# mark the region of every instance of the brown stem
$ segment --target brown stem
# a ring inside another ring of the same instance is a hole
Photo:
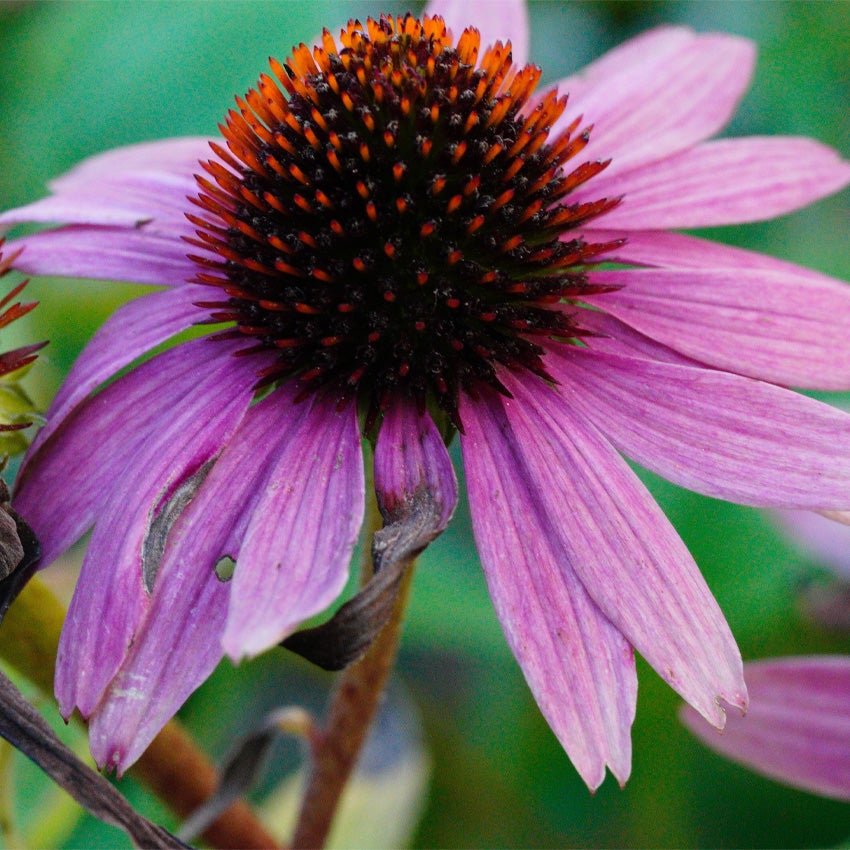
[[[404,607],[413,571],[409,567],[403,579],[391,619],[362,659],[342,673],[333,697],[325,728],[315,747],[305,795],[292,843],[292,850],[323,847],[327,839],[341,796],[358,757],[394,662]]]
[[[45,693],[52,693],[53,672],[61,627],[65,613],[64,608],[52,592],[37,578],[33,578],[27,585],[7,613],[0,629],[0,657],[12,665]],[[186,731],[175,721],[170,721],[130,771],[180,817],[184,818],[211,795],[217,787],[218,777],[213,764],[195,745]],[[276,843],[247,804],[239,800],[226,810],[202,835],[213,848],[275,848]]]
[[[218,787],[218,774],[212,762],[198,749],[185,730],[175,720],[167,724],[130,771],[141,781],[175,813],[183,820],[211,796]],[[277,842],[260,822],[250,806],[245,801],[237,801],[224,811],[201,835],[211,847],[223,850],[272,848],[277,846]]]

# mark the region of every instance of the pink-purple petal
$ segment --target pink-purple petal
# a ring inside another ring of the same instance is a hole
[[[132,144],[108,150],[87,158],[66,173],[50,181],[49,186],[53,192],[67,192],[72,193],[90,188],[93,182],[104,180],[122,180],[128,173],[142,173],[160,175],[163,179],[169,175],[179,178],[192,171],[198,160],[209,156],[209,137],[185,136]]]
[[[588,345],[592,350],[635,357],[694,366],[704,365],[643,334],[611,315],[602,311],[584,310],[578,314],[578,322],[583,329],[594,335],[588,339]],[[569,310],[570,315],[575,315],[575,310]]]
[[[108,151],[90,158],[50,183],[51,195],[34,203],[0,214],[0,231],[16,224],[31,222],[78,224],[131,227],[144,226],[151,232],[168,237],[174,227],[183,227],[187,195],[195,193],[196,186],[193,175],[199,172],[199,160],[210,158],[209,139],[198,137],[187,137],[133,145]]]
[[[688,551],[651,495],[603,436],[549,385],[503,372],[502,379],[515,398],[503,404],[529,478],[535,482],[536,499],[550,517],[566,560],[598,607],[667,682],[718,728],[723,726],[725,713],[720,705],[720,698],[742,709],[747,705],[739,651],[722,613]],[[522,510],[518,501],[513,510]]]
[[[27,274],[103,280],[116,280],[144,284],[175,287],[195,277],[199,267],[186,255],[192,250],[179,236],[193,234],[188,222],[169,227],[169,234],[151,232],[147,224],[136,228],[108,226],[69,226],[44,231],[9,242],[10,247],[25,249],[14,265],[16,269]]]
[[[456,507],[458,494],[456,476],[444,442],[428,412],[420,415],[414,402],[402,396],[391,401],[384,415],[375,449],[374,472],[376,494],[383,512],[393,516],[422,489],[426,490],[441,509],[439,531],[446,527]]]
[[[815,280],[836,280],[813,270],[767,255],[683,234],[659,230],[609,230],[588,225],[582,237],[588,242],[606,242],[622,239],[627,243],[615,251],[616,260],[620,262],[674,269],[738,269],[756,272],[784,272]]]
[[[647,30],[611,49],[584,67],[577,73],[560,81],[557,86],[563,91],[571,93],[578,97],[585,97],[588,91],[607,85],[612,80],[621,80],[633,71],[646,78],[660,72],[665,62],[684,48],[692,44],[697,37],[696,33],[688,27],[666,25]]]
[[[850,526],[850,510],[823,510],[816,512],[832,522],[848,526]]]
[[[721,369],[785,385],[840,391],[850,389],[850,351],[845,343],[850,325],[850,286],[819,275],[799,276],[790,271],[730,269],[632,269],[596,273],[594,283],[622,288],[585,300],[610,313],[640,332],[694,359]]]
[[[707,142],[659,161],[608,178],[604,172],[569,197],[569,203],[609,197],[625,197],[621,204],[598,220],[599,227],[644,230],[658,228],[686,228],[736,224],[766,220],[797,210],[837,191],[850,183],[850,166],[834,150],[811,139],[792,137],[747,137]]]
[[[173,526],[156,580],[150,604],[127,656],[91,718],[89,727],[92,752],[99,766],[113,766],[121,773],[134,762],[194,689],[208,677],[222,657],[221,635],[224,629],[231,585],[216,578],[215,567],[222,557],[236,554],[249,517],[265,488],[271,461],[289,438],[290,429],[299,422],[291,410],[293,392],[283,387],[249,410],[188,507]]]
[[[14,505],[34,530],[40,542],[45,566],[81,537],[107,504],[114,484],[134,461],[136,449],[164,422],[168,422],[173,409],[192,393],[205,371],[216,369],[219,362],[229,360],[237,345],[203,339],[183,344],[156,357],[128,373],[82,404],[55,429],[52,436],[26,457],[16,483]],[[242,371],[244,384],[249,388],[254,381],[252,364],[245,360],[234,360],[235,367]],[[46,498],[44,494],[62,494],[62,511],[56,511],[54,498]]]
[[[525,0],[429,0],[423,13],[443,17],[456,41],[466,28],[473,27],[479,30],[481,37],[481,51],[479,55],[498,40],[504,42],[511,40],[514,65],[520,67],[527,64],[529,55],[530,31]]]
[[[630,726],[634,718],[637,687],[633,653],[627,641],[599,610],[573,574],[552,523],[558,520],[543,509],[537,491],[519,452],[517,440],[498,399],[486,397],[477,402],[461,398],[461,412],[466,430],[461,442],[475,536],[493,602],[503,630],[541,710],[585,782],[593,790],[603,782],[606,764],[622,784],[629,776],[631,764]]]
[[[253,395],[251,382],[245,380],[244,363],[225,352],[203,372],[195,371],[195,383],[138,442],[108,488],[108,497],[99,513],[62,633],[57,659],[56,693],[62,714],[67,717],[76,705],[85,718],[90,714],[123,661],[151,599],[143,581],[142,548],[156,513],[177,486],[220,452],[245,412]],[[89,451],[88,463],[97,466],[99,459],[96,449]]]
[[[850,529],[842,520],[846,520],[846,514],[841,514],[836,518],[809,511],[797,511],[786,510],[773,512],[773,516],[788,538],[802,554],[819,566],[829,569],[846,581],[850,581]]]
[[[564,80],[558,84],[558,90],[570,95],[567,109],[556,125],[556,130],[568,126],[576,117],[583,116],[583,124],[593,124],[590,142],[582,154],[593,159],[613,160],[604,174],[607,178],[685,150],[715,134],[727,124],[750,81],[755,60],[755,47],[746,39],[720,34],[697,35],[680,30],[661,30],[636,56],[629,48],[651,40],[648,36],[636,39],[608,55],[603,66],[592,65],[590,74]]]
[[[235,660],[255,655],[280,642],[304,620],[324,609],[337,597],[346,583],[350,558],[362,523],[364,507],[364,479],[362,450],[355,405],[350,403],[338,411],[336,397],[319,395],[294,406],[293,415],[299,418],[286,443],[273,459],[263,493],[255,507],[236,558],[229,614],[223,638],[224,650]]]
[[[97,332],[77,359],[54,398],[46,417],[46,423],[39,431],[33,443],[33,451],[43,444],[48,438],[86,397],[108,379],[130,364],[136,359],[198,320],[206,318],[207,312],[193,303],[209,296],[208,289],[202,286],[185,285],[168,291],[152,293],[133,300],[119,307]]]
[[[745,717],[731,716],[722,734],[718,734],[686,707],[681,714],[683,722],[705,744],[722,755],[772,779],[826,797],[850,801],[850,657],[842,656],[788,658],[749,663],[745,667],[751,697],[749,710]]]
[[[850,415],[822,403],[777,386],[724,372],[561,346],[551,349],[546,365],[560,383],[559,392],[569,403],[589,418],[617,447],[635,461],[679,485],[718,498],[759,506],[816,509],[845,509],[850,503]]]

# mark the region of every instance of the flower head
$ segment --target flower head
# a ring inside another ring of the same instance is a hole
[[[575,229],[618,205],[618,198],[568,205],[559,202],[603,170],[607,161],[568,165],[586,146],[590,134],[577,118],[550,139],[550,129],[563,114],[568,99],[552,90],[531,103],[541,71],[533,66],[514,67],[510,48],[500,42],[484,51],[478,31],[466,29],[455,44],[441,18],[407,16],[349,23],[337,43],[326,30],[320,48],[299,47],[285,65],[272,61],[274,77],[264,76],[228,116],[224,132],[227,148],[213,144],[216,159],[202,164],[210,179],[200,176],[199,214],[187,216],[199,228],[192,243],[219,256],[191,255],[201,268],[196,280],[217,287],[223,300],[205,302],[215,319],[235,324],[227,336],[256,343],[246,350],[273,350],[276,359],[262,375],[268,383],[300,378],[306,393],[327,385],[340,397],[356,396],[366,404],[371,424],[396,394],[412,399],[423,412],[431,399],[462,429],[457,398],[485,384],[505,393],[496,366],[547,376],[538,339],[573,338],[583,331],[563,304],[607,289],[587,282],[587,263],[622,243],[587,244]]]
[[[748,82],[754,51],[741,39],[668,28],[648,32],[541,95],[534,90],[540,73],[525,63],[525,7],[514,1],[481,37],[464,20],[488,19],[480,4],[430,3],[427,15],[358,22],[273,66],[228,116],[223,143],[185,138],[131,147],[96,156],[53,183],[50,197],[0,216],[0,223],[65,222],[65,226],[23,238],[19,266],[31,272],[130,280],[167,287],[122,306],[96,335],[69,374],[22,469],[15,504],[41,537],[46,563],[95,526],[59,649],[57,696],[66,716],[76,707],[88,718],[97,762],[125,768],[225,653],[236,659],[264,651],[329,604],[342,589],[364,509],[362,433],[375,436],[375,486],[382,504],[391,504],[422,482],[439,495],[448,521],[457,487],[440,432],[453,422],[460,436],[476,541],[497,613],[537,701],[587,784],[598,787],[608,766],[622,783],[628,777],[636,690],[634,647],[706,718],[722,727],[721,701],[747,705],[740,655],[724,618],[684,545],[620,454],[701,493],[750,504],[832,510],[850,508],[850,417],[783,387],[850,388],[850,361],[845,344],[850,297],[844,284],[790,264],[666,231],[771,218],[807,204],[850,183],[850,168],[834,152],[806,139],[707,139],[725,125]],[[103,386],[116,373],[181,330],[198,323],[228,323],[208,337],[181,343]],[[177,504],[185,505],[167,529],[160,557],[145,557],[152,527]],[[227,554],[237,561],[231,582],[219,581],[215,565]],[[60,513],[53,503],[71,487],[78,498]]]

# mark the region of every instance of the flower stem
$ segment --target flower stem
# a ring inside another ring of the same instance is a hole
[[[61,627],[65,616],[64,607],[46,585],[37,578],[33,577],[9,609],[0,627],[0,658],[14,667],[46,694],[52,694],[54,669]],[[217,789],[217,773],[212,763],[197,747],[183,728],[173,719],[164,728],[130,771],[180,817],[185,818]],[[272,848],[277,844],[244,801],[239,801],[226,810],[202,835],[213,848]]]
[[[383,693],[385,684],[394,663],[403,613],[413,572],[412,564],[402,580],[392,617],[363,658],[342,673],[333,696],[325,728],[312,752],[311,768],[303,802],[291,846],[293,850],[324,847],[343,792],[355,765]]]

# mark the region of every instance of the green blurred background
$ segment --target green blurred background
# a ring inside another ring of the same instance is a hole
[[[846,845],[850,830],[850,807],[780,787],[716,758],[691,739],[675,719],[679,700],[642,661],[632,777],[624,791],[611,778],[591,797],[542,719],[503,640],[489,601],[473,545],[467,508],[462,503],[451,529],[421,558],[401,652],[396,688],[361,785],[360,815],[400,828],[367,833],[355,824],[339,841],[348,846],[393,846],[409,827],[416,847],[808,847]],[[283,58],[293,45],[353,17],[406,8],[362,2],[22,2],[0,3],[0,209],[41,197],[46,181],[90,154],[121,144],[184,134],[212,134],[235,96],[254,84],[270,54]],[[729,134],[807,134],[850,153],[850,4],[829,2],[531,3],[532,55],[549,82],[570,72],[630,35],[665,21],[741,34],[756,40],[761,54],[754,81]],[[799,584],[816,568],[779,537],[763,513],[700,498],[646,475],[646,480],[697,559],[731,624],[745,659],[811,652],[847,652],[850,642],[801,616],[798,603]],[[331,678],[279,652],[234,670],[227,662],[185,708],[183,716],[216,759],[268,709],[297,702],[321,710]],[[52,342],[31,377],[31,390],[45,403],[94,328],[135,290],[130,286],[41,280],[31,286],[42,305],[2,348],[24,339],[49,338]],[[767,252],[850,280],[848,192],[781,221],[713,231],[711,237]],[[81,816],[19,759],[13,765],[21,832],[31,845],[114,846],[121,836]],[[255,797],[258,801],[299,762],[298,747],[284,742],[276,748],[273,768]],[[145,812],[172,825],[165,811],[129,779],[120,785]],[[415,795],[430,764],[430,781],[417,827],[403,794]],[[398,772],[402,753],[416,769]],[[80,735],[71,728],[66,736],[81,747]]]

